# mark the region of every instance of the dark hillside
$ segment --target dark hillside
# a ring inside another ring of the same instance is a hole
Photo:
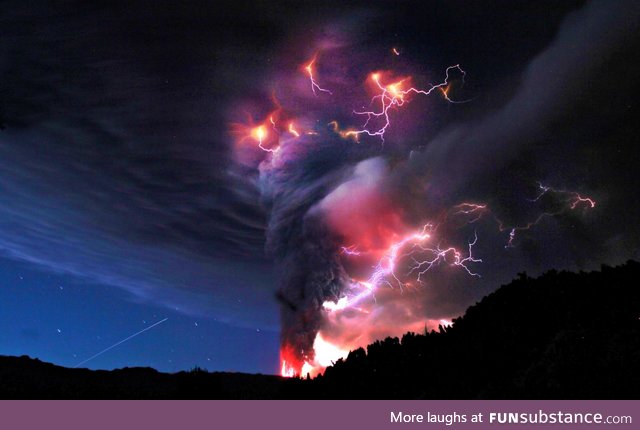
[[[534,279],[522,274],[516,280],[494,292],[472,307],[450,327],[426,334],[405,334],[402,339],[388,338],[356,351],[327,370],[324,376],[305,385],[305,396],[335,398],[549,398],[640,398],[640,263],[630,262],[617,268],[603,266],[601,271],[588,273],[550,272]]]
[[[314,380],[281,378],[276,376],[229,373],[210,373],[199,370],[165,375],[149,368],[128,368],[111,371],[92,371],[85,369],[69,369],[25,357],[0,357],[0,399],[195,399],[362,398],[385,399],[433,398],[548,399],[638,399],[640,393],[640,263],[630,262],[617,268],[603,266],[601,271],[588,273],[550,272],[534,279],[523,274],[470,308],[448,328],[441,327],[439,332],[420,334],[405,334],[402,339],[388,338],[352,352]]]

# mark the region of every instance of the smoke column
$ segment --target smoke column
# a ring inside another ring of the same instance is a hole
[[[323,155],[321,151],[305,147],[305,142],[283,142],[277,155],[269,162],[263,162],[260,167],[260,183],[270,211],[267,240],[267,247],[278,267],[280,285],[278,296],[281,304],[282,332],[282,357],[287,367],[299,374],[305,361],[313,361],[314,355],[313,345],[315,337],[322,325],[322,303],[340,296],[343,286],[348,278],[335,251],[336,243],[331,233],[319,215],[310,212],[310,208],[324,196],[341,175],[331,169],[326,170],[319,164],[315,166],[310,163]],[[305,138],[311,140],[309,146],[318,145],[317,138]]]

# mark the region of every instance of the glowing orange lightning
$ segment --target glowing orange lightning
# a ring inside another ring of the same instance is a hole
[[[316,61],[316,56],[314,56],[312,60],[304,67],[304,69],[308,75],[310,80],[313,93],[317,96],[317,91],[324,92],[332,95],[331,91],[320,87],[315,80],[314,77],[313,67]]]

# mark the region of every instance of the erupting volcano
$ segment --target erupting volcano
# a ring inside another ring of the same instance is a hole
[[[8,1],[3,10],[4,45],[0,52],[0,286],[0,355],[29,356],[61,366],[106,370],[142,366],[182,376],[217,392],[233,385],[239,397],[252,398],[253,381],[273,381],[259,390],[271,398],[297,398],[298,388],[314,398],[433,396],[477,396],[499,375],[505,386],[548,371],[548,363],[572,363],[550,357],[557,346],[573,353],[561,315],[543,330],[551,339],[532,341],[551,316],[539,302],[556,295],[553,273],[602,271],[640,258],[640,207],[633,198],[633,184],[639,183],[640,85],[640,1],[581,0],[483,3],[471,1],[238,1],[149,3],[132,0],[125,9],[106,1],[68,10],[47,3]],[[578,288],[571,293],[591,310],[574,321],[599,321],[617,306],[609,289],[599,280],[592,296]],[[497,308],[491,304],[502,285],[530,285],[525,276],[549,287],[534,306],[523,290]],[[499,348],[479,335],[498,340],[509,330],[514,337]],[[205,395],[195,384],[192,391],[179,385],[180,396]],[[355,392],[333,390],[345,381],[354,381]],[[586,346],[578,329],[570,342]],[[612,350],[602,330],[602,351]],[[474,313],[487,297],[482,318]],[[504,362],[524,358],[505,371]],[[601,362],[621,361],[622,352]],[[615,317],[632,334],[634,326]],[[614,347],[628,348],[620,337]]]
[[[466,288],[473,288],[474,280],[481,277],[483,257],[476,249],[488,227],[503,238],[503,252],[518,245],[517,232],[530,230],[547,218],[595,207],[595,200],[572,191],[557,190],[541,183],[531,183],[521,197],[525,210],[507,221],[491,210],[490,203],[462,201],[448,203],[427,175],[417,174],[411,165],[418,149],[403,143],[403,131],[412,132],[412,121],[429,121],[429,114],[415,109],[437,109],[440,105],[474,103],[463,91],[467,73],[458,63],[443,69],[439,83],[433,84],[404,72],[416,66],[403,65],[401,70],[360,70],[358,65],[344,64],[345,56],[331,54],[346,47],[317,51],[298,67],[278,74],[267,114],[262,117],[250,112],[249,121],[232,123],[237,163],[249,172],[258,170],[257,183],[268,211],[267,249],[278,265],[280,284],[278,295],[282,314],[281,375],[315,375],[356,348],[386,336],[431,329],[451,324],[452,315],[428,316],[428,296],[433,285],[447,284],[449,277],[464,275]],[[359,71],[345,77],[339,72],[346,69]],[[417,100],[431,95],[429,105]]]

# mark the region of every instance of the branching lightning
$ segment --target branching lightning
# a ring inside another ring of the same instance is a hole
[[[351,308],[365,298],[373,296],[378,288],[385,285],[391,287],[397,286],[401,288],[407,284],[400,279],[406,277],[396,274],[402,260],[410,257],[413,263],[406,275],[416,274],[416,280],[422,283],[422,276],[434,267],[442,263],[449,263],[453,266],[462,267],[469,275],[479,277],[480,275],[472,271],[468,264],[473,263],[482,263],[481,259],[473,257],[473,246],[478,242],[477,234],[474,234],[474,238],[468,245],[468,250],[466,255],[461,251],[454,247],[443,248],[439,245],[432,247],[425,245],[432,237],[436,229],[433,224],[425,224],[420,231],[408,234],[393,243],[386,249],[374,268],[373,272],[366,281],[353,281],[350,290],[354,292],[353,295],[340,297],[337,301],[328,301],[322,304],[324,309],[331,312]],[[352,245],[347,247],[341,247],[342,254],[352,256],[358,256],[362,254]]]
[[[453,103],[464,103],[468,101],[455,101],[450,98],[448,94],[450,87],[450,74],[451,70],[457,70],[461,73],[463,82],[466,72],[458,65],[446,67],[445,76],[445,80],[438,84],[432,85],[427,89],[419,89],[410,86],[410,79],[409,77],[398,80],[389,84],[384,84],[381,82],[382,76],[382,72],[375,72],[370,75],[370,79],[375,85],[379,93],[374,96],[370,101],[370,105],[379,104],[379,110],[354,111],[353,113],[357,115],[366,116],[366,120],[362,129],[349,131],[347,136],[358,136],[362,134],[375,137],[380,137],[384,142],[384,135],[391,123],[389,112],[391,108],[403,106],[407,101],[407,96],[411,94],[421,94],[427,96],[436,91],[440,91],[448,102]],[[377,127],[374,125],[369,128],[371,123],[378,123]]]
[[[466,254],[455,247],[443,247],[439,244],[434,245],[427,245],[437,228],[432,224],[425,224],[420,231],[409,234],[392,243],[379,260],[369,278],[365,281],[355,281],[351,288],[356,293],[348,297],[344,296],[335,301],[324,302],[323,307],[329,311],[337,311],[351,307],[365,298],[373,295],[376,289],[383,285],[403,287],[405,284],[397,273],[398,267],[402,259],[409,257],[412,262],[407,275],[416,275],[416,281],[421,282],[424,275],[435,267],[443,263],[462,268],[471,276],[480,277],[478,273],[472,270],[470,264],[481,263],[482,259],[474,257],[473,248],[478,242],[478,234],[474,232],[473,240],[469,241]],[[541,213],[535,220],[520,226],[506,227],[504,223],[494,216],[500,231],[510,231],[506,247],[513,247],[517,231],[529,229],[538,224],[543,218],[560,214],[568,210],[574,210],[580,205],[590,208],[595,207],[596,203],[592,198],[585,197],[576,192],[555,189],[538,183],[541,192],[531,201],[536,202],[549,193],[553,193],[560,198],[564,205],[559,210]],[[452,214],[469,216],[468,224],[476,223],[489,211],[488,204],[464,202],[453,207]],[[353,256],[359,256],[364,253],[358,250],[357,244],[340,247],[342,255]]]
[[[442,248],[438,245],[434,248],[430,248],[419,246],[421,250],[434,254],[432,259],[421,259],[413,258],[414,264],[409,273],[417,272],[417,280],[421,282],[421,276],[425,275],[430,270],[436,265],[447,261],[448,255],[452,259],[451,264],[455,266],[462,267],[470,276],[481,277],[478,273],[473,272],[467,264],[472,263],[481,263],[483,259],[473,258],[473,247],[478,241],[477,233],[474,233],[474,239],[468,243],[468,252],[466,256],[454,247]]]
[[[492,213],[486,204],[470,203],[467,202],[456,205],[453,209],[453,214],[460,215],[470,215],[471,219],[467,222],[470,224],[478,221],[486,214],[490,214],[496,222],[500,232],[508,231],[508,237],[504,248],[511,248],[515,247],[516,232],[528,230],[540,223],[543,219],[560,215],[570,210],[574,210],[580,207],[587,209],[593,209],[596,205],[596,201],[589,197],[585,197],[575,191],[559,190],[538,182],[539,193],[532,199],[526,199],[531,202],[539,202],[546,196],[551,195],[560,202],[559,206],[556,210],[543,211],[532,220],[520,225],[509,225]]]
[[[310,81],[313,94],[317,96],[319,92],[324,92],[332,95],[331,91],[323,88],[318,85],[314,77],[314,65],[316,61],[317,56],[314,56],[310,62],[304,66],[304,70],[305,70],[308,76]]]
[[[263,122],[256,125],[253,121],[249,121],[251,125],[242,124],[236,123],[232,124],[234,134],[239,135],[238,142],[243,143],[248,140],[255,143],[258,149],[268,153],[274,154],[278,152],[280,148],[280,140],[283,133],[287,133],[292,137],[299,138],[302,133],[313,136],[316,132],[299,130],[294,120],[290,119],[282,119],[282,108],[278,106],[278,109],[269,114]]]

